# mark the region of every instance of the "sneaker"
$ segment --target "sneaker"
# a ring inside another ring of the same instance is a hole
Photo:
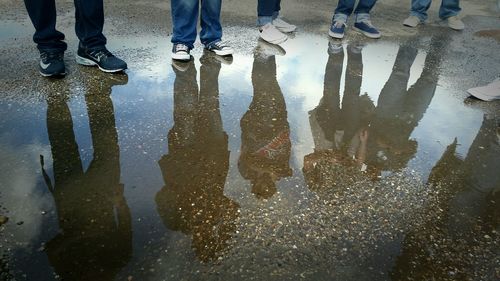
[[[40,56],[39,71],[42,76],[47,77],[61,77],[66,75],[65,69],[64,58],[64,52],[55,52],[41,51]]]
[[[270,23],[269,23],[261,27],[260,28],[260,38],[261,38],[265,41],[272,44],[280,44],[284,42],[288,39],[287,35],[284,34],[280,31],[273,25]]]
[[[366,36],[373,39],[377,39],[381,37],[381,33],[372,25],[370,20],[363,20],[365,21],[357,22],[354,25],[355,30],[356,30]]]
[[[447,17],[447,22],[449,27],[454,30],[463,30],[465,27],[464,23],[456,16],[452,16],[448,18]]]
[[[286,54],[286,52],[281,46],[273,44],[268,43],[265,41],[259,38],[257,46],[254,51],[255,54],[264,59],[269,57],[278,55],[282,56]]]
[[[191,64],[190,65],[191,60],[188,61],[184,60],[180,60],[172,59],[172,67],[179,72],[184,72],[188,70]]]
[[[173,45],[172,52],[171,56],[173,60],[188,61],[191,59],[190,50],[190,49],[187,45],[180,43],[178,43]]]
[[[85,48],[80,44],[76,55],[76,59],[77,63],[82,65],[89,66],[97,66],[101,71],[109,73],[119,72],[127,69],[127,64],[122,60],[116,57],[103,46],[96,48]]]
[[[272,21],[272,25],[273,25],[280,31],[285,33],[289,33],[295,31],[297,27],[284,21],[280,16]]]
[[[339,41],[335,42],[329,41],[328,45],[328,49],[327,53],[330,55],[341,53],[344,51],[343,46]]]
[[[329,30],[329,36],[330,36],[337,39],[341,39],[344,37],[346,25],[344,21],[333,21],[333,22]]]
[[[209,63],[213,61],[219,64],[231,65],[233,61],[233,57],[229,55],[224,56],[218,55],[213,53],[208,50],[204,50],[204,51],[201,58],[200,57],[200,62],[203,64]]]
[[[217,41],[212,43],[211,43],[206,46],[205,45],[205,49],[211,51],[220,56],[228,56],[233,54],[234,52],[233,48],[232,48],[222,41],[220,40]]]
[[[418,26],[418,25],[422,23],[422,22],[417,16],[413,15],[410,16],[404,20],[403,25],[409,27],[413,27],[413,28]]]

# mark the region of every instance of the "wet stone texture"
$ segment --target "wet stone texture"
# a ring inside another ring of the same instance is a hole
[[[465,90],[489,83],[499,77],[498,31],[500,26],[496,1],[462,1],[465,31],[452,33],[437,17],[438,0],[431,5],[429,23],[416,29],[404,28],[400,23],[407,17],[408,2],[395,0],[379,1],[371,16],[384,35],[381,40],[369,40],[349,29],[345,40],[335,41],[326,36],[335,4],[328,1],[284,1],[281,14],[300,27],[280,48],[260,42],[255,27],[255,1],[224,0],[222,15],[225,39],[236,49],[232,59],[222,59],[202,50],[202,45],[197,41],[190,63],[173,63],[169,56],[171,27],[169,1],[106,1],[106,33],[109,48],[129,63],[126,73],[109,75],[92,68],[78,66],[73,59],[78,41],[73,32],[73,2],[58,2],[58,28],[65,33],[69,48],[65,55],[68,74],[64,79],[54,80],[38,77],[37,52],[32,40],[33,29],[21,1],[0,0],[0,241],[0,280],[10,280],[153,280],[500,280],[500,102],[483,102],[469,97]]]

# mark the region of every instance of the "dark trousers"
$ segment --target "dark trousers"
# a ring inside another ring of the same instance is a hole
[[[273,16],[275,12],[279,12],[280,10],[280,4],[281,0],[258,0],[258,16]]]
[[[33,39],[40,51],[65,51],[68,45],[63,41],[65,37],[64,34],[56,30],[56,11],[55,0],[24,0],[30,18],[36,30]],[[76,34],[82,45],[88,48],[94,48],[106,45],[106,39],[102,33],[104,22],[103,0],[74,0],[75,7],[76,11],[75,16],[76,21],[75,28]]]

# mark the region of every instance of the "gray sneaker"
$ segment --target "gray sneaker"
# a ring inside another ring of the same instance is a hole
[[[414,28],[423,23],[417,16],[412,15],[408,17],[408,18],[404,20],[403,25],[405,26]]]
[[[450,28],[454,30],[458,30],[459,31],[464,29],[465,27],[464,23],[457,17],[459,16],[452,16],[448,18],[447,19],[447,23]]]

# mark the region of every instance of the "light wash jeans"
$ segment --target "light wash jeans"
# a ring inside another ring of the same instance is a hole
[[[461,9],[459,5],[459,0],[442,0],[441,5],[439,11],[439,16],[441,19],[445,19],[449,17],[458,15],[460,13]],[[428,18],[427,11],[429,9],[432,0],[412,0],[411,9],[410,14],[418,17],[421,21],[425,21]]]

